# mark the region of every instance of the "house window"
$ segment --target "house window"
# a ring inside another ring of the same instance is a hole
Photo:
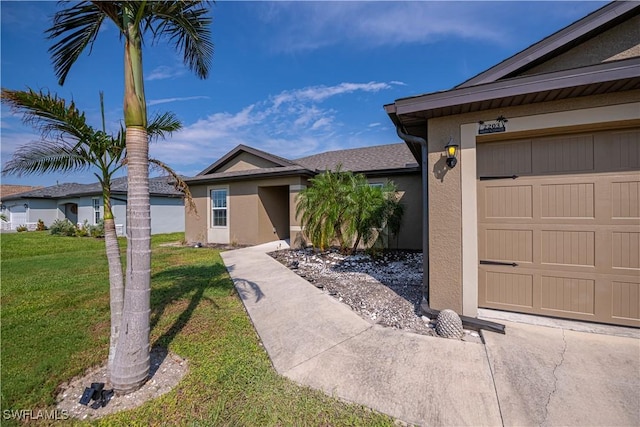
[[[100,211],[100,199],[98,198],[93,198],[92,200],[93,204],[94,216],[94,224],[98,224],[101,218]]]
[[[212,212],[212,227],[227,227],[227,189],[215,189],[211,190]]]

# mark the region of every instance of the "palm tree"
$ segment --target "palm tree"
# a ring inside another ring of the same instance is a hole
[[[390,182],[381,187],[370,186],[365,175],[353,173],[349,171],[343,172],[339,166],[335,171],[328,170],[309,180],[311,185],[300,192],[297,198],[296,217],[300,217],[306,237],[310,239],[313,246],[323,250],[334,242],[338,243],[342,252],[355,252],[361,242],[368,245],[380,234],[374,232],[386,230],[393,234],[398,234],[403,213],[403,208],[398,199],[395,185]]]
[[[330,246],[336,240],[342,249],[346,249],[347,243],[344,239],[343,230],[343,225],[349,210],[351,193],[351,186],[349,175],[341,171],[339,166],[336,171],[328,170],[309,180],[311,185],[300,192],[297,197],[296,213],[304,227],[304,233],[310,240],[313,246],[323,250]]]
[[[86,123],[85,114],[77,109],[73,102],[67,105],[65,100],[47,92],[21,91],[2,89],[2,102],[10,106],[13,111],[21,114],[24,122],[32,125],[41,132],[41,140],[36,144],[29,144],[19,147],[12,157],[3,167],[2,175],[15,175],[44,174],[55,171],[60,172],[80,171],[92,168],[97,169],[95,175],[101,184],[104,209],[105,246],[109,269],[111,328],[108,364],[108,371],[111,372],[122,318],[124,295],[123,272],[111,203],[111,183],[114,176],[125,164],[126,144],[122,128],[115,137],[105,133],[103,94],[100,93],[102,116],[102,130],[96,130]],[[173,113],[163,113],[155,116],[147,128],[150,136],[155,139],[160,138],[179,130],[182,126]],[[180,177],[164,163],[151,159],[149,161],[160,166],[173,177],[179,188],[183,190],[188,202],[191,203],[190,192]]]
[[[142,64],[142,50],[143,36],[150,35],[151,43],[165,36],[183,56],[183,62],[201,78],[207,78],[213,51],[210,28],[212,20],[209,16],[206,3],[194,1],[82,1],[57,12],[54,17],[53,25],[47,31],[49,39],[56,40],[50,49],[55,71],[62,85],[72,66],[83,51],[94,42],[105,19],[110,20],[117,28],[124,43],[124,110],[128,171],[128,195],[130,220],[127,229],[127,265],[123,319],[112,372],[112,384],[117,392],[126,393],[136,390],[146,381],[150,369],[149,350],[150,285],[150,219],[148,165],[147,117]]]

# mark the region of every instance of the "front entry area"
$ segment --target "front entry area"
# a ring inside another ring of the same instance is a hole
[[[290,236],[290,208],[289,204],[290,194],[288,185],[282,186],[258,186],[259,210],[258,214],[259,218],[258,225],[259,241],[262,243],[278,240],[288,239]]]
[[[629,326],[640,327],[640,129],[623,130],[482,143],[477,144],[478,241],[479,268],[478,289],[478,303],[480,307]]]

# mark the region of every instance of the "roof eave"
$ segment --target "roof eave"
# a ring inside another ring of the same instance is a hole
[[[640,13],[640,4],[636,1],[613,1],[583,18],[549,36],[477,75],[456,86],[456,88],[469,87],[492,82],[521,73],[542,62],[551,55],[556,55],[569,49],[581,40],[602,33],[618,22],[625,20]]]
[[[313,176],[314,172],[304,169],[298,169],[300,170],[286,171],[272,171],[261,173],[243,175],[227,176],[217,177],[208,175],[198,176],[191,178],[183,179],[189,185],[196,184],[201,184],[217,182],[244,181],[249,180],[270,178],[277,177],[306,176]]]
[[[520,95],[525,95],[560,89],[589,85],[627,79],[638,79],[640,75],[640,57],[604,63],[582,68],[510,79],[470,87],[460,88],[409,98],[399,99],[394,103],[384,107],[392,120],[402,122],[402,116],[419,112],[432,112],[424,118],[448,115],[443,109],[456,106],[467,105],[491,100],[504,99]]]
[[[293,163],[285,159],[278,157],[266,152],[241,144],[240,144],[198,174],[197,176],[210,174],[217,169],[231,160],[242,152],[246,152],[274,163],[280,166],[292,166]]]

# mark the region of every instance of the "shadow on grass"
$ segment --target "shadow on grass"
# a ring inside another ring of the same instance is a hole
[[[205,296],[205,292],[210,289],[226,290],[230,291],[234,288],[232,283],[225,274],[226,270],[222,264],[213,264],[209,266],[186,266],[171,268],[152,275],[152,282],[163,282],[162,286],[158,288],[152,288],[151,297],[151,315],[150,326],[153,331],[169,305],[174,303],[189,298],[188,306],[182,312],[167,331],[157,338],[151,347],[160,347],[167,348],[188,322],[202,300],[206,300],[216,308],[219,308],[212,299]]]

